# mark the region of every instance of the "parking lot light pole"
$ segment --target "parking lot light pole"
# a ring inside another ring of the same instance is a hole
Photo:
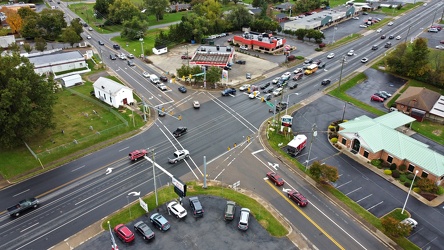
[[[340,74],[339,83],[338,90],[340,91],[341,82],[342,80],[342,75],[344,64],[346,61],[346,56],[344,55],[342,59],[341,65],[341,69]]]
[[[308,157],[305,163],[306,163],[305,167],[305,171],[307,171],[308,167],[308,162],[309,164],[311,150],[313,142],[314,137],[318,136],[317,135],[316,127],[317,128],[316,123],[315,122],[312,126],[312,135],[309,148]]]
[[[285,115],[287,115],[288,107],[290,106],[289,103],[289,96],[294,94],[298,95],[298,93],[291,93],[287,95],[287,106],[286,110]]]
[[[110,221],[107,221],[109,227],[110,237],[111,235],[112,246],[112,250],[118,250],[118,247],[116,243],[113,235],[111,230]]]
[[[144,40],[141,36],[141,38],[139,38],[139,40],[141,43],[141,47],[142,51],[141,56],[142,54],[142,58],[144,61],[144,50],[143,46]]]
[[[412,189],[415,179],[419,171],[417,170],[416,169],[415,174],[409,189],[408,194],[407,196],[401,212],[401,214],[403,214],[407,203],[408,199],[410,195],[410,193]]]

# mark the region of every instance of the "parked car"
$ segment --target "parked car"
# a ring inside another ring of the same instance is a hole
[[[134,241],[135,237],[133,232],[125,225],[124,224],[120,224],[114,227],[114,231],[117,237],[121,240],[126,243],[130,243],[130,242]]]
[[[235,215],[236,209],[236,203],[233,201],[227,201],[226,204],[224,214],[224,220],[233,220]]]
[[[308,201],[302,194],[295,190],[290,190],[292,191],[287,192],[288,198],[292,200],[297,203],[298,206],[304,207],[308,205]]]
[[[193,210],[193,215],[202,217],[204,213],[204,209],[203,209],[202,205],[199,200],[198,197],[189,197],[189,201],[192,212]]]
[[[275,185],[280,186],[284,185],[284,180],[280,177],[282,176],[280,176],[274,172],[269,172],[265,175],[269,178],[268,179],[272,181]]]
[[[384,100],[384,99],[376,95],[372,95],[371,97],[371,101],[383,102]]]
[[[411,218],[407,218],[403,220],[400,223],[408,225],[410,225],[412,229],[416,228],[417,224],[418,225],[417,221]]]
[[[151,223],[157,228],[162,231],[167,231],[169,228],[170,230],[170,225],[167,219],[159,213],[154,213],[150,218]]]
[[[241,230],[245,230],[244,231],[248,229],[249,223],[250,210],[247,208],[241,208],[240,219],[238,224],[238,228]]]
[[[187,213],[187,212],[178,202],[174,201],[172,201],[167,205],[167,209],[175,216],[180,219],[186,217]]]
[[[333,53],[331,53],[327,55],[328,60],[329,59],[334,58],[335,54]]]
[[[238,60],[234,63],[244,65],[246,64],[246,61],[244,60]]]
[[[231,70],[232,69],[231,66],[227,66],[229,65],[223,67],[225,68],[222,69],[227,70]]]
[[[354,54],[354,50],[350,50],[347,54],[349,56],[353,56]]]
[[[134,224],[134,231],[139,233],[145,241],[146,240],[150,240],[154,238],[155,237],[155,233],[153,231],[147,224],[142,221],[139,221]]]
[[[384,94],[378,92],[373,94],[383,99],[384,100],[385,100],[389,97],[384,95]]]
[[[269,82],[266,83],[260,86],[260,89],[264,90],[265,89],[270,86],[271,83]]]
[[[429,27],[428,32],[438,33],[440,31],[436,28],[430,28]]]
[[[186,93],[187,91],[186,87],[182,86],[181,86],[177,89],[182,93]]]
[[[358,26],[362,28],[367,28],[369,26],[362,24]]]
[[[355,20],[359,20],[359,17],[356,16],[352,18]]]
[[[325,86],[331,83],[331,80],[329,79],[324,79],[323,81],[322,79],[321,85]]]
[[[444,46],[442,45],[438,45],[434,47],[437,49],[442,49],[440,50],[444,49]]]
[[[381,93],[389,97],[390,97],[393,95],[385,91],[379,91],[379,93]]]
[[[182,54],[181,59],[192,59],[192,57],[188,55],[183,55]]]
[[[252,86],[249,84],[245,84],[243,85],[238,89],[241,91],[246,91]]]
[[[361,62],[364,63],[368,62],[369,59],[365,57],[361,59]]]
[[[195,100],[194,99],[193,104],[194,109],[199,109],[200,108],[200,104],[199,101]]]
[[[161,76],[160,75],[159,80],[163,82],[167,82],[168,80],[169,79],[165,76]]]
[[[251,79],[252,75],[251,77],[251,73],[246,73],[246,79]]]

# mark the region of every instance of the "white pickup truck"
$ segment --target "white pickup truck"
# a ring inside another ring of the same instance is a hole
[[[169,163],[174,164],[181,160],[182,160],[189,157],[189,152],[188,150],[182,149],[183,150],[178,150],[174,152],[174,158],[170,158],[168,159]]]

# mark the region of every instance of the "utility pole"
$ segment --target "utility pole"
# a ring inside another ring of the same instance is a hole
[[[153,171],[153,176],[154,184],[154,188],[156,203],[156,208],[158,205],[157,188],[156,183],[155,166],[155,159],[154,148],[152,151],[152,155],[153,165],[152,163]]]
[[[340,89],[342,78],[343,67],[346,60],[345,54],[342,59],[341,68],[339,82],[338,90],[340,91]]]
[[[315,122],[312,126],[312,134],[309,148],[308,157],[306,161],[305,170],[306,172],[308,168],[308,165],[310,158],[311,151],[314,137],[318,136],[317,135],[316,127],[317,128],[316,123]]]
[[[409,34],[411,26],[409,26],[407,34],[405,38],[405,41],[403,42],[407,43],[407,38]]]

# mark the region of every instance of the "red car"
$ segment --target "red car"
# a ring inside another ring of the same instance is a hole
[[[292,190],[287,193],[287,194],[289,198],[298,204],[298,206],[304,207],[308,205],[308,200],[301,194],[297,191],[296,190]]]
[[[371,97],[371,101],[383,102],[384,100],[384,99],[376,95],[372,95]]]
[[[121,239],[123,242],[128,243],[134,241],[135,237],[134,233],[126,226],[123,224],[118,224],[114,229],[114,231],[117,237]]]
[[[182,54],[181,59],[191,59],[191,56],[183,55]]]
[[[280,186],[284,185],[284,180],[277,174],[273,172],[268,172],[266,176],[273,182],[274,182],[275,185]]]

